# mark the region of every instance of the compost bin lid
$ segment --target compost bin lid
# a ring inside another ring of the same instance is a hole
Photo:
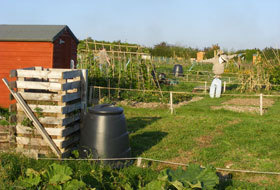
[[[123,108],[119,107],[115,107],[114,105],[108,104],[100,104],[88,109],[90,113],[110,115],[121,114],[123,113]]]

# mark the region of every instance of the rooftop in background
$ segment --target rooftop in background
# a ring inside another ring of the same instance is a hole
[[[73,37],[78,44],[80,42],[79,41],[75,36],[67,25],[0,25],[0,41],[17,41],[48,42],[54,42],[64,31],[68,31]]]

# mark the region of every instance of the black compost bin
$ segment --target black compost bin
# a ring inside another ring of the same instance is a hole
[[[177,64],[175,65],[174,65],[172,73],[175,75],[173,76],[183,76],[183,69],[182,65],[178,64]]]
[[[91,155],[95,158],[123,158],[130,157],[131,150],[129,146],[129,138],[127,129],[126,124],[126,120],[121,107],[116,107],[112,105],[108,104],[102,104],[89,109],[87,114],[85,118],[85,122],[81,129],[81,137],[80,144],[84,152],[88,151],[87,153]]]

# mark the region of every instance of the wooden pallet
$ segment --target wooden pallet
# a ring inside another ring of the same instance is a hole
[[[15,143],[15,127],[13,126],[0,126],[0,149],[1,151],[5,151],[10,149],[14,147]]]
[[[41,67],[37,67],[33,68],[21,69],[11,71],[11,77],[17,77],[17,79],[14,83],[17,91],[23,98],[30,109],[34,114],[46,132],[60,152],[62,157],[68,156],[70,152],[79,140],[79,133],[82,110],[85,106],[85,98],[86,90],[83,88],[87,88],[84,81],[85,81],[82,70],[60,69],[45,69]],[[16,111],[16,119],[17,123],[16,130],[17,135],[16,140],[18,151],[33,157],[38,157],[38,155],[42,155],[47,156],[52,154],[49,143],[40,135],[41,133],[35,128],[24,126],[22,122],[27,117],[24,108],[18,103],[9,107],[11,110]]]

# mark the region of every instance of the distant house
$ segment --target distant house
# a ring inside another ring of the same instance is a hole
[[[79,42],[68,26],[64,25],[0,25],[0,79],[9,77],[10,70],[37,66],[41,66],[47,68],[70,68],[70,62],[75,65],[77,60],[77,46]],[[0,87],[1,91],[0,96],[0,107],[8,107],[11,102],[9,99],[9,92],[2,81],[0,81]]]
[[[201,52],[197,52],[197,60],[198,62],[203,60],[204,58],[205,52],[199,51]]]

